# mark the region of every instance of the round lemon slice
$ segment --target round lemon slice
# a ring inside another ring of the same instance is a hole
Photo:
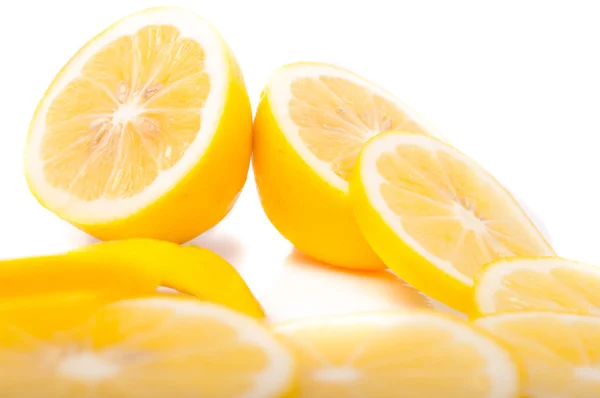
[[[511,348],[524,367],[525,377],[524,396],[535,398],[590,398],[600,396],[600,343],[598,337],[600,333],[600,317],[547,312],[524,312],[521,313],[504,314],[481,318],[476,321],[477,325],[486,329]]]
[[[294,361],[291,355],[270,333],[254,320],[217,305],[200,303],[194,300],[171,298],[146,298],[122,301],[99,309],[90,320],[72,329],[51,334],[43,322],[29,323],[27,328],[0,320],[0,389],[5,396],[62,398],[90,396],[103,397],[239,397],[250,398],[281,397],[291,390],[294,379]]]
[[[280,325],[275,331],[298,358],[300,374],[298,397],[321,397],[351,398],[356,397],[401,397],[512,398],[517,396],[520,386],[519,371],[511,355],[495,341],[470,325],[433,313],[388,312],[382,313],[360,314],[303,321]]]
[[[423,119],[399,100],[375,85],[346,70],[326,64],[301,63],[281,67],[272,74],[264,90],[254,123],[254,145],[253,163],[256,181],[264,210],[275,227],[300,250],[309,256],[333,265],[363,269],[379,269],[384,267],[362,236],[355,221],[348,196],[348,181],[359,152],[368,139],[381,132],[399,128],[418,134],[438,134]]]
[[[358,223],[368,242],[387,265],[403,279],[428,295],[460,311],[467,311],[470,305],[473,279],[483,265],[500,257],[554,255],[553,250],[510,194],[490,174],[468,157],[443,142],[427,136],[397,132],[390,132],[376,137],[369,141],[361,152],[350,186],[352,200]]]
[[[600,267],[593,265],[555,257],[540,257],[538,258],[508,258],[497,260],[486,266],[476,278],[474,294],[474,315],[486,315],[496,313],[522,311],[545,311],[545,310],[595,315],[600,315]]]
[[[51,84],[40,103],[32,121],[26,147],[25,164],[26,177],[31,191],[44,206],[83,230],[101,239],[117,239],[142,237],[181,242],[189,240],[216,224],[230,210],[246,179],[251,153],[251,109],[239,68],[226,44],[217,32],[204,20],[180,8],[156,8],[130,16],[110,27],[88,43],[71,59]]]

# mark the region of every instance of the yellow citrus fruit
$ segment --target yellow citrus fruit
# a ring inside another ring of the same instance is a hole
[[[61,398],[90,396],[103,397],[255,397],[281,397],[292,389],[294,378],[294,360],[284,346],[267,330],[253,319],[217,305],[201,303],[195,300],[163,297],[126,300],[101,308],[87,321],[74,328],[55,333],[42,322],[16,325],[0,321],[0,391],[3,396]]]
[[[507,258],[497,260],[486,266],[475,279],[473,315],[486,315],[501,312],[532,311],[548,311],[573,312],[581,314],[600,315],[600,267],[565,259],[553,257],[534,257],[530,258]]]
[[[243,80],[235,60],[223,39],[206,21],[179,8],[156,8],[130,16],[110,27],[88,43],[71,59],[51,84],[40,103],[32,121],[26,147],[25,168],[28,185],[39,202],[59,216],[92,235],[105,240],[142,237],[184,242],[207,230],[223,218],[233,205],[246,179],[251,153],[251,110]]]
[[[128,297],[153,294],[159,286],[165,286],[216,304],[220,304],[254,317],[263,318],[264,314],[260,305],[236,270],[222,258],[206,249],[190,246],[182,247],[172,243],[146,239],[136,239],[95,244],[64,254],[0,261],[0,308],[25,308],[46,300],[49,305],[55,302],[69,302],[84,298],[100,296]]]
[[[21,298],[25,299],[34,297],[64,295],[70,296],[85,295],[89,293],[108,294],[122,292],[133,295],[153,293],[160,284],[160,279],[157,274],[142,267],[113,261],[108,261],[100,256],[92,256],[80,253],[63,254],[15,259],[0,261],[0,307],[11,304],[17,299]]]
[[[491,338],[469,325],[432,312],[391,312],[387,313],[368,313],[301,321],[276,327],[276,332],[298,358],[300,375],[298,390],[298,397],[334,397],[338,398],[369,397],[385,398],[398,397],[515,398],[520,388],[519,371],[511,355]]]
[[[553,250],[510,194],[490,174],[468,157],[443,142],[427,136],[397,132],[389,132],[375,137],[367,143],[361,153],[350,184],[350,194],[358,223],[367,240],[386,265],[414,287],[456,309],[466,311],[470,304],[474,277],[483,265],[500,257],[554,255]]]
[[[210,302],[223,305],[247,315],[260,318],[265,317],[261,306],[235,268],[222,258],[209,250],[193,246],[180,246],[172,243],[147,239],[132,239],[121,241],[105,242],[87,246],[70,253],[98,259],[118,267],[133,267],[150,274],[158,281],[155,286],[160,285],[174,289],[182,293],[189,294]]]
[[[525,380],[524,395],[530,398],[591,398],[600,397],[600,317],[548,312],[523,312],[502,314],[481,318],[476,321],[477,325],[488,330],[510,347],[525,368]]]
[[[404,104],[386,92],[356,75],[343,69],[323,64],[300,63],[286,66],[275,71],[270,78],[262,95],[254,125],[253,163],[256,181],[264,210],[275,227],[300,250],[309,256],[333,265],[363,269],[380,269],[384,266],[362,236],[355,221],[348,196],[348,180],[361,147],[371,137],[383,131],[400,128],[419,134],[433,133],[433,129]]]

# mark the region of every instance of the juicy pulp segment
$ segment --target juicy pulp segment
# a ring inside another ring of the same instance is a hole
[[[391,211],[398,216],[403,229],[429,253],[450,264],[465,277],[472,278],[483,265],[497,258],[516,255],[527,256],[549,254],[549,248],[540,236],[532,232],[532,226],[522,224],[520,210],[514,201],[508,200],[506,192],[482,169],[476,169],[451,153],[443,150],[433,150],[420,145],[398,145],[398,146],[379,155],[376,162],[376,171],[384,179],[379,187],[381,196]]]
[[[513,259],[499,260],[488,266],[478,278],[475,289],[475,296],[477,311],[484,315],[496,312],[539,311],[545,310],[571,312],[594,315],[600,315],[600,268],[595,266],[558,258],[526,258],[520,259]]]
[[[482,336],[468,326],[434,314],[421,313],[387,314],[382,313],[346,316],[282,325],[275,330],[295,353],[300,365],[299,397],[396,397],[403,394],[413,397],[429,397],[440,396],[473,398],[478,397],[513,397],[517,390],[518,380],[516,368],[509,355],[492,340]]]
[[[511,347],[516,356],[522,361],[526,375],[524,392],[526,396],[534,398],[586,398],[600,396],[600,345],[597,340],[600,333],[600,319],[595,317],[546,312],[528,312],[530,313],[508,314],[481,318],[477,321],[478,325],[488,330]]]
[[[327,76],[319,77],[304,77],[295,79],[291,84],[290,89],[292,96],[289,106],[290,118],[299,129],[299,134],[306,147],[321,161],[330,164],[331,170],[346,182],[362,147],[369,138],[379,133],[391,130],[399,130],[426,135],[427,132],[394,103],[364,86],[341,77]]]
[[[35,335],[12,325],[0,322],[0,368],[4,377],[0,379],[0,388],[9,396],[35,396],[62,397],[77,397],[90,395],[115,397],[216,396],[274,397],[284,391],[291,376],[292,362],[286,351],[258,324],[240,315],[217,306],[202,304],[191,300],[150,298],[124,301],[102,308],[88,321],[73,329],[56,334],[47,339],[37,339]]]
[[[104,47],[83,66],[80,76],[71,81],[53,101],[46,115],[46,129],[41,146],[41,156],[45,178],[54,187],[68,191],[79,199],[91,201],[103,198],[111,200],[136,196],[152,183],[161,172],[169,169],[179,161],[200,130],[202,109],[210,91],[210,79],[204,68],[205,54],[200,44],[193,40],[181,37],[178,29],[169,25],[154,25],[142,28],[133,35],[121,37]]]

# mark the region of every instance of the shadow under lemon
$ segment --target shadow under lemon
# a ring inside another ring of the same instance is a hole
[[[261,300],[264,304],[269,320],[277,322],[314,316],[335,315],[362,312],[407,309],[431,309],[428,299],[423,295],[390,272],[386,271],[365,272],[340,269],[314,260],[294,249],[285,260],[281,269],[270,289],[262,294]]]

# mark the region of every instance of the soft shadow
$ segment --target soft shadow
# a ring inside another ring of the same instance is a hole
[[[64,233],[67,237],[69,245],[73,245],[73,249],[89,245],[100,242],[100,240],[80,230],[66,221],[64,221],[61,226],[64,231]]]
[[[188,245],[192,245],[209,249],[222,257],[234,266],[242,262],[245,252],[243,244],[239,238],[229,233],[223,231],[216,227],[185,244]]]
[[[384,271],[375,271],[367,272],[342,269],[314,260],[294,249],[284,262],[282,269],[273,288],[266,297],[266,310],[271,319],[279,321],[315,316],[404,309],[431,309],[430,304],[426,297],[391,273]]]

